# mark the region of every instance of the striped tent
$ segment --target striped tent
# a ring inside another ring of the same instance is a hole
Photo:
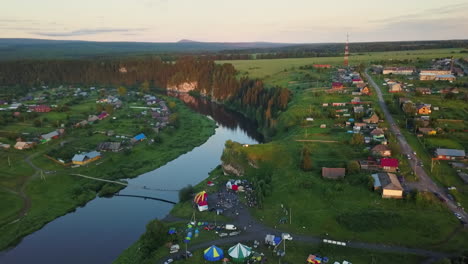
[[[229,248],[228,253],[235,261],[242,261],[248,257],[249,257],[252,252],[252,250],[251,248],[240,243],[237,243],[239,244],[232,246],[234,247]]]
[[[223,250],[213,245],[213,246],[210,247],[204,250],[204,256],[205,260],[212,261],[218,261],[224,258],[224,255]]]

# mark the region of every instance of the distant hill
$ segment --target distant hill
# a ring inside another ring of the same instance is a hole
[[[178,42],[157,43],[145,42],[103,42],[81,41],[57,40],[29,39],[4,39],[0,38],[0,60],[31,59],[56,58],[78,58],[102,56],[112,56],[133,55],[175,53],[179,54],[196,53],[217,52],[225,50],[255,49],[262,48],[274,48],[290,46],[296,44],[280,43],[258,42],[241,42],[237,43],[217,42],[199,42],[185,39]]]
[[[216,59],[242,59],[249,54],[262,54],[256,58],[316,57],[325,56],[339,56],[344,51],[344,43],[305,43],[301,44],[287,43],[255,42],[202,42],[185,39],[175,42],[158,43],[144,42],[100,42],[65,40],[23,39],[0,38],[0,60],[35,59],[61,59],[107,57],[138,56],[157,55],[171,59],[174,55],[195,54],[216,55]],[[444,40],[442,41],[414,41],[382,42],[350,43],[350,52],[396,51],[401,50],[448,48],[468,48],[468,40]]]

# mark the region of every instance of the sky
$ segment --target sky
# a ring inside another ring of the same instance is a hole
[[[385,0],[320,0],[144,0],[16,0],[10,1],[2,0],[0,11],[0,38],[32,38],[74,40],[112,41],[174,42],[183,39],[214,42],[243,42],[260,41],[292,43],[342,42],[346,40],[346,33],[350,34],[350,42],[417,40],[468,39],[468,0]]]

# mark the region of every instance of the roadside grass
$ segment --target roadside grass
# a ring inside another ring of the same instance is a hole
[[[279,73],[285,69],[291,70],[290,69],[309,64],[321,64],[342,65],[343,61],[343,57],[327,57],[305,58],[280,59],[250,60],[240,60],[218,61],[216,63],[231,63],[236,69],[242,73],[248,73],[250,77],[261,78],[272,76]],[[456,58],[464,57],[464,54],[458,52],[463,49],[429,49],[427,50],[401,51],[381,52],[375,52],[361,53],[364,55],[360,55],[352,53],[349,59],[351,65],[356,65],[364,63],[378,62],[384,60],[388,61],[390,63],[395,60],[414,60],[418,59],[425,60],[435,58],[454,56]]]
[[[1,218],[0,226],[8,223],[16,219],[17,214],[21,209],[23,205],[23,202],[21,198],[16,194],[0,189],[0,220]]]

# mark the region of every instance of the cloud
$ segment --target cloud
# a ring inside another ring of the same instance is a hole
[[[379,23],[398,22],[399,20],[418,19],[430,19],[435,17],[433,16],[440,16],[462,12],[468,8],[468,3],[456,3],[458,4],[453,4],[445,6],[438,8],[434,8],[422,10],[418,12],[399,15],[397,16],[389,17],[380,19],[370,20],[367,22],[374,23]]]
[[[146,28],[97,28],[95,29],[83,29],[71,31],[61,32],[30,32],[31,34],[48,37],[62,37],[77,36],[94,35],[106,33],[121,32],[125,33],[138,32],[145,31],[148,29]]]

